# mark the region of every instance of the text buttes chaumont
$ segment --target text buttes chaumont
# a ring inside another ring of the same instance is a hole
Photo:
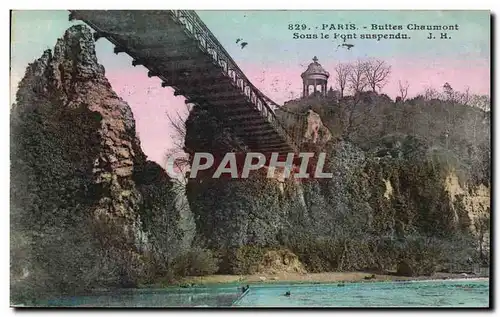
[[[394,30],[398,30],[421,31],[459,31],[459,24],[445,25],[423,25],[415,23],[410,23],[405,25],[391,24],[372,24],[362,29],[381,30],[387,30],[385,31]],[[354,30],[358,29],[356,24],[321,24],[321,30]]]

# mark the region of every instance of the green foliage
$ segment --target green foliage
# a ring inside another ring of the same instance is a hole
[[[247,245],[236,249],[229,250],[227,255],[228,257],[227,261],[230,268],[232,274],[236,274],[240,275],[245,274],[253,274],[258,271],[258,267],[262,260],[264,255],[268,249],[263,247],[251,245]]]
[[[195,246],[191,248],[191,249],[174,259],[173,266],[174,271],[175,275],[182,276],[197,276],[208,275],[213,274],[218,271],[218,257],[210,250]]]

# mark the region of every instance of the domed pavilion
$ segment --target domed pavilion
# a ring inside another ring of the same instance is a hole
[[[330,75],[318,62],[318,58],[314,55],[313,62],[308,67],[306,71],[301,74],[303,82],[303,97],[306,97],[312,94],[320,94],[325,97],[327,93],[327,87],[328,79]],[[311,86],[313,86],[311,90]]]

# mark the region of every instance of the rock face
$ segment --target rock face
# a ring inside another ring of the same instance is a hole
[[[283,272],[292,273],[306,273],[304,266],[300,262],[297,256],[287,249],[285,249],[276,251],[272,250],[267,252],[263,255],[262,260],[258,268],[258,273],[263,273],[274,274]]]
[[[301,141],[307,143],[322,147],[329,141],[332,139],[332,135],[328,128],[324,125],[320,116],[318,113],[311,109],[311,106],[304,103],[304,101],[298,102],[290,102],[281,108],[276,110],[276,115],[289,131],[293,131],[301,135]]]
[[[287,206],[295,204],[299,198],[294,189],[294,184],[289,182],[284,184],[275,179],[266,179],[265,170],[261,170],[255,173],[251,173],[249,179],[218,179],[198,177],[189,180],[186,191],[189,203],[195,218],[198,238],[206,243],[207,247],[222,253],[221,272],[243,274],[258,263],[247,263],[248,258],[252,261],[260,261],[261,251],[254,253],[247,250],[238,250],[246,246],[260,248],[279,245],[279,239],[291,209]],[[224,123],[196,105],[192,111],[186,123],[187,131],[186,135],[185,146],[189,151],[198,152],[224,153],[234,151],[244,151],[245,145],[233,137],[230,131],[224,128]],[[233,263],[236,258],[238,263]]]
[[[12,180],[11,199],[15,255],[25,259],[26,268],[33,280],[24,281],[30,285],[22,291],[42,286],[55,291],[76,291],[98,286],[128,286],[147,276],[152,264],[166,261],[166,257],[170,258],[178,243],[177,214],[173,205],[174,197],[170,192],[172,183],[162,168],[155,163],[146,160],[135,131],[135,122],[129,106],[114,92],[105,76],[103,66],[97,62],[91,30],[84,26],[78,25],[70,28],[56,44],[53,51],[48,50],[37,60],[29,65],[19,87],[11,116],[11,170]],[[32,245],[23,249],[21,241],[34,241]],[[163,227],[160,236],[157,226]],[[16,264],[23,263],[17,258]]]
[[[217,251],[233,247],[226,257],[227,272],[239,274],[255,273],[269,251],[289,249],[309,272],[372,270],[383,272],[396,270],[405,271],[404,262],[410,269],[403,274],[430,275],[438,269],[452,265],[467,266],[470,259],[483,265],[488,262],[489,234],[489,169],[487,123],[470,132],[463,127],[454,129],[453,143],[442,142],[439,136],[443,127],[428,120],[429,113],[436,110],[425,105],[395,104],[387,96],[367,93],[358,98],[348,97],[341,100],[319,99],[304,99],[288,103],[277,113],[290,131],[305,131],[301,150],[327,153],[324,172],[333,172],[333,179],[314,179],[299,183],[285,183],[281,191],[279,182],[260,178],[234,182],[210,179],[190,183],[191,193],[188,198],[197,219],[197,233],[209,242],[209,247]],[[224,131],[222,121],[207,129],[208,114],[195,111],[188,120],[186,147],[198,151],[214,148],[221,144],[236,144],[229,131]],[[480,118],[488,115],[464,105],[437,104],[444,111],[435,113],[437,122],[446,122],[449,109],[458,109],[454,120],[463,125],[471,116]],[[312,109],[302,120],[295,120],[294,114],[310,108],[313,102]],[[459,168],[462,179],[460,188],[458,180],[449,175]],[[237,147],[225,147],[225,151],[242,150]],[[224,142],[206,143],[212,138]],[[412,120],[417,120],[423,127],[413,125]],[[466,156],[457,160],[456,153]],[[321,130],[334,131],[334,136]],[[328,123],[328,130],[322,123]]]
[[[312,110],[309,110],[306,119],[306,126],[304,135],[303,142],[307,142],[320,145],[320,146],[324,146],[327,142],[331,140],[332,136],[330,132],[323,124],[321,118],[317,113]]]

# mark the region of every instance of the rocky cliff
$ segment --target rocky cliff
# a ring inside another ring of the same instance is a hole
[[[332,134],[328,128],[323,123],[320,115],[312,109],[311,105],[304,104],[298,101],[291,103],[287,103],[287,105],[281,108],[276,109],[275,113],[277,117],[289,131],[293,131],[301,136],[301,142],[315,144],[320,147],[323,147],[326,143],[332,139]]]
[[[165,267],[179,251],[180,235],[178,224],[179,215],[175,208],[171,181],[163,169],[154,162],[148,161],[141,149],[135,130],[135,122],[129,106],[114,92],[105,76],[104,67],[97,62],[91,30],[78,24],[68,29],[52,50],[45,51],[41,57],[29,65],[19,87],[11,115],[11,200],[13,276],[14,296],[29,297],[30,293],[77,292],[95,287],[135,285]]]
[[[283,183],[276,179],[270,179],[266,178],[264,169],[250,174],[249,179],[232,179],[222,178],[218,179],[197,177],[188,181],[187,188],[187,195],[190,206],[195,218],[198,239],[204,242],[206,246],[218,252],[221,259],[220,272],[240,274],[248,272],[251,267],[257,267],[261,257],[261,248],[276,247],[280,246],[279,237],[289,216],[290,209],[289,205],[295,203],[299,198],[295,191],[293,182]],[[187,129],[185,147],[190,152],[201,152],[222,153],[245,150],[245,145],[228,130],[221,119],[215,117],[199,106],[195,106],[191,112],[186,122]]]
[[[247,273],[257,271],[264,256],[273,250],[287,249],[295,253],[308,271],[367,270],[382,272],[405,268],[405,274],[420,275],[476,263],[483,265],[487,262],[489,227],[489,138],[488,113],[463,105],[449,105],[443,102],[430,109],[426,104],[414,105],[414,99],[403,105],[396,105],[386,96],[368,93],[359,96],[333,100],[319,98],[300,100],[285,105],[278,113],[290,131],[302,131],[304,149],[327,153],[326,169],[334,174],[332,179],[312,180],[298,184],[286,181],[285,190],[278,190],[280,185],[277,181],[257,177],[243,181],[213,180],[191,181],[188,199],[197,218],[198,234],[209,241],[209,246],[217,250],[233,247],[222,270],[235,273]],[[186,147],[195,151],[219,146],[214,144],[200,142],[202,135],[204,139],[224,140],[222,144],[238,144],[216,119],[211,119],[209,114],[195,108],[188,121]],[[473,139],[465,123],[470,118],[477,118]],[[438,122],[449,122],[450,118],[456,120],[457,127],[443,128]],[[442,131],[452,131],[451,142],[441,139]],[[438,112],[434,122],[428,120],[429,112]],[[412,121],[419,122],[422,126],[405,124]],[[214,134],[202,134],[198,131],[214,131]],[[240,148],[226,147],[227,152]],[[206,128],[206,121],[215,125]]]

